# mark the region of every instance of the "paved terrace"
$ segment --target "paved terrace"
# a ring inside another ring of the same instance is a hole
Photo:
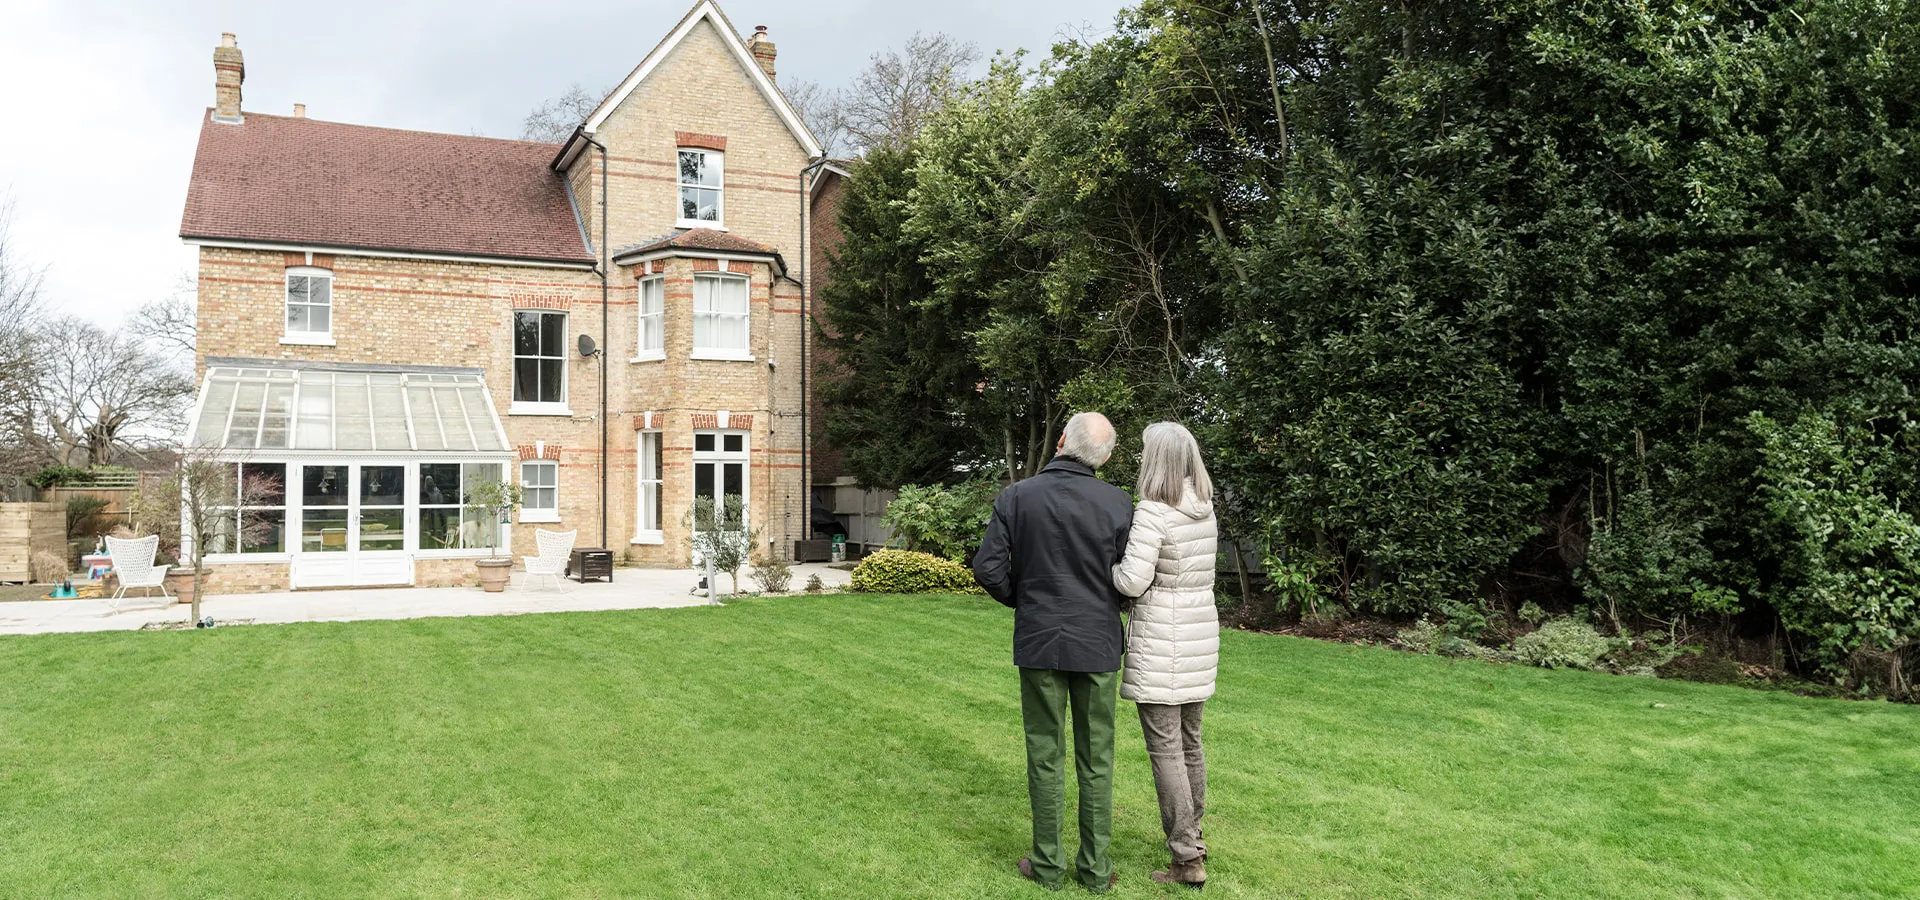
[[[689,569],[618,568],[612,582],[564,582],[562,591],[553,591],[545,581],[537,591],[523,587],[524,573],[516,572],[506,592],[489,594],[476,587],[430,588],[420,587],[370,588],[213,595],[203,599],[202,614],[217,621],[252,620],[252,624],[393,619],[680,607],[706,605],[708,598],[690,593],[703,573]],[[0,602],[0,634],[137,630],[150,623],[185,622],[189,607],[164,601],[157,594],[149,601],[134,592],[122,601],[123,610],[115,613],[103,599]],[[850,573],[822,565],[795,565],[792,587],[799,590],[811,575],[818,575],[829,590],[845,589]],[[752,581],[743,567],[742,588],[752,589]],[[723,573],[718,579],[723,588],[731,583]]]

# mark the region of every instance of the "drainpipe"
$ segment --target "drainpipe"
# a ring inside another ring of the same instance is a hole
[[[809,320],[811,308],[811,296],[807,268],[808,258],[807,241],[811,223],[810,204],[809,175],[815,174],[831,160],[824,154],[813,161],[798,174],[800,203],[800,250],[799,254],[801,301],[800,322],[800,385],[802,394],[801,403],[801,472],[803,483],[803,507],[801,540],[812,540],[813,531],[811,526],[812,492],[810,461],[810,439],[811,397],[808,389],[809,369],[807,348],[810,338]]]
[[[599,406],[600,438],[600,473],[601,487],[600,510],[600,548],[610,549],[608,542],[608,486],[609,476],[608,419],[608,355],[610,284],[610,247],[608,241],[608,150],[604,145],[582,131],[580,137],[599,150],[601,162],[601,208],[602,230],[600,243],[601,259],[597,267],[602,286],[602,331],[600,343],[600,402]]]

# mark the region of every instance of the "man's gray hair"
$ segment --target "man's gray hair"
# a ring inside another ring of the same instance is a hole
[[[1116,433],[1110,421],[1102,414],[1095,412],[1082,412],[1074,415],[1069,419],[1063,431],[1063,443],[1060,454],[1080,461],[1096,469],[1104,465],[1110,457],[1116,442]]]
[[[1213,495],[1213,485],[1205,467],[1197,441],[1185,427],[1175,422],[1166,421],[1153,424],[1145,430],[1138,483],[1140,497],[1173,506],[1179,504],[1189,484],[1197,500],[1203,503],[1210,503]]]

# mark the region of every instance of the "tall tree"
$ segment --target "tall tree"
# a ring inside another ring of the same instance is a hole
[[[50,462],[75,466],[104,465],[114,462],[116,452],[138,453],[149,445],[176,443],[194,392],[192,381],[182,369],[156,356],[141,340],[129,334],[109,332],[77,317],[59,317],[46,322],[36,339],[37,369],[32,396],[39,419],[34,437]]]
[[[977,46],[940,32],[929,35],[915,32],[900,49],[873,54],[868,65],[838,97],[845,131],[852,150],[863,152],[880,147],[899,147],[914,137],[930,116],[942,107],[955,88],[966,82],[968,69],[981,59]]]
[[[35,430],[31,403],[21,401],[30,397],[35,375],[36,357],[34,350],[35,329],[42,314],[41,293],[44,271],[27,265],[10,233],[14,206],[10,198],[0,199],[0,396],[13,398],[0,413],[0,472],[19,477],[43,464],[31,447],[30,437]]]
[[[832,263],[833,279],[819,290],[824,311],[816,339],[830,361],[818,387],[828,439],[845,450],[845,466],[866,486],[885,487],[950,481],[994,458],[981,450],[969,423],[978,413],[983,375],[972,354],[965,328],[956,326],[946,308],[929,305],[933,285],[919,259],[926,250],[906,234],[904,199],[913,187],[916,156],[912,149],[881,147],[857,163],[842,206],[839,224],[846,237]]]

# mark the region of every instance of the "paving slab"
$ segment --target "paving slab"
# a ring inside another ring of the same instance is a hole
[[[250,620],[256,625],[302,622],[345,621],[685,607],[708,604],[708,598],[693,592],[703,573],[694,569],[616,569],[613,582],[564,582],[560,591],[551,590],[549,581],[532,590],[517,571],[506,592],[488,594],[477,587],[428,588],[424,587],[369,588],[212,595],[202,601],[202,615],[222,620]],[[135,630],[151,623],[184,622],[189,608],[157,597],[148,600],[135,595],[123,599],[117,612],[105,599],[0,602],[0,635]],[[804,585],[810,576],[818,575],[828,590],[845,590],[851,575],[846,571],[816,564],[794,565],[794,586]],[[722,574],[720,584],[725,587],[730,581]],[[752,585],[743,572],[743,587]]]

